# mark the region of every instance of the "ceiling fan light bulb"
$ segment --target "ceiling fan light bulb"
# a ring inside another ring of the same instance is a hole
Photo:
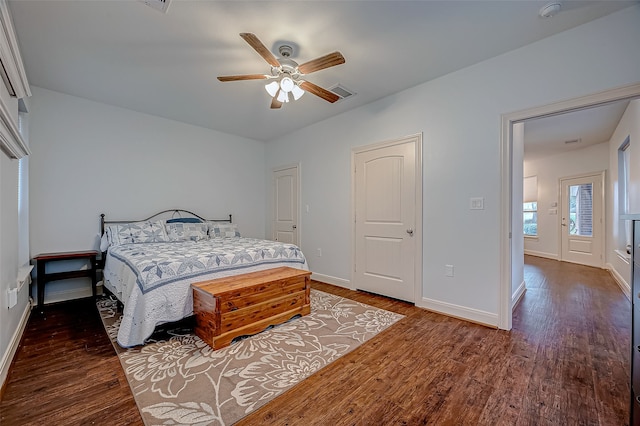
[[[280,82],[280,87],[282,91],[287,92],[287,93],[291,91],[295,85],[293,81],[290,77],[284,77]]]
[[[274,97],[276,94],[279,88],[279,83],[276,81],[272,81],[265,86],[266,91],[268,92],[271,97]]]
[[[294,100],[297,100],[306,92],[297,85],[294,85],[294,86],[291,91],[291,92],[293,96]]]

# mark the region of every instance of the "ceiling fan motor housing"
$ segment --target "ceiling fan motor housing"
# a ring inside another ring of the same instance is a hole
[[[280,73],[284,73],[288,74],[293,78],[297,79],[299,75],[298,66],[297,62],[296,62],[291,59],[285,57],[279,60],[281,65],[279,68],[275,68],[276,72],[276,77]]]

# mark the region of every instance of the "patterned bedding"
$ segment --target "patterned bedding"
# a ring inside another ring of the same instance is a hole
[[[214,238],[196,241],[189,241],[131,244],[124,244],[110,247],[107,254],[104,272],[105,286],[124,303],[124,309],[117,340],[122,347],[129,347],[142,344],[152,333],[157,325],[182,319],[193,314],[191,283],[283,266],[308,270],[306,259],[298,247],[292,244],[238,237],[230,238]]]

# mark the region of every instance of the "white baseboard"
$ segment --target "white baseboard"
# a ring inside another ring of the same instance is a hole
[[[419,307],[442,314],[492,327],[497,327],[498,323],[497,314],[471,308],[461,306],[426,298],[422,298]]]
[[[624,279],[616,270],[610,263],[606,263],[606,268],[610,273],[622,291],[629,300],[631,300],[631,289],[629,284]]]
[[[348,289],[351,289],[349,280],[339,278],[313,272],[311,278],[318,281],[334,285]]]
[[[524,295],[526,291],[526,285],[524,281],[522,281],[522,282],[515,291],[512,296],[512,311],[513,311],[521,300]]]
[[[559,260],[559,256],[557,254],[542,252],[530,250],[525,249],[524,252],[525,255],[529,255],[539,257],[555,260]]]
[[[3,355],[0,365],[0,388],[4,387],[9,371],[11,364],[17,350],[29,318],[31,308],[31,304],[27,303],[19,323],[10,341],[6,351]]]

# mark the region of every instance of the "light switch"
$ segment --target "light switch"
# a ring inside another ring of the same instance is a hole
[[[447,264],[446,266],[445,264],[445,276],[448,277],[453,277],[454,275],[454,266],[452,265]]]

